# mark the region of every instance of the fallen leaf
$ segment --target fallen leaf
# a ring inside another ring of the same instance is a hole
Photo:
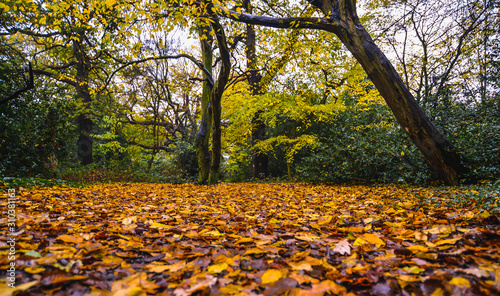
[[[470,282],[469,280],[462,277],[454,277],[448,282],[452,285],[464,287],[470,288]]]
[[[338,243],[337,244],[332,251],[332,253],[337,253],[341,255],[351,255],[351,249],[350,244],[346,238]]]
[[[293,278],[284,278],[277,281],[266,286],[265,290],[264,291],[264,295],[266,296],[283,295],[289,293],[289,291],[293,290],[298,284],[298,282]]]
[[[371,243],[378,247],[384,246],[385,244],[385,242],[375,235],[370,233],[366,233],[359,237],[357,238],[353,244],[356,246],[361,246],[367,243]]]
[[[280,270],[274,269],[269,269],[262,275],[261,280],[262,284],[267,284],[272,283],[279,280],[282,276],[282,272]]]
[[[216,274],[220,273],[224,271],[228,268],[228,264],[225,262],[223,262],[221,263],[209,266],[208,268],[208,272],[211,274]]]
[[[55,239],[63,241],[67,243],[79,244],[79,243],[83,242],[84,239],[81,237],[77,237],[69,235],[63,234],[65,235],[61,235]]]

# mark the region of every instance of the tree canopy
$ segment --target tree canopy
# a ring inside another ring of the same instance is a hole
[[[327,0],[287,2],[283,1],[179,1],[130,3],[123,1],[42,1],[6,2],[1,5],[1,49],[3,74],[1,108],[5,108],[6,121],[15,120],[18,113],[10,111],[38,91],[53,89],[49,101],[40,101],[36,108],[45,111],[52,100],[71,108],[60,121],[71,122],[71,138],[65,138],[64,153],[50,152],[60,161],[51,174],[60,175],[78,164],[108,170],[121,165],[126,159],[147,175],[161,177],[167,167],[176,165],[181,179],[198,177],[200,183],[215,183],[222,178],[257,178],[269,176],[329,181],[353,178],[364,180],[442,180],[447,184],[498,177],[497,148],[498,83],[493,74],[497,67],[498,7],[497,1],[470,1],[458,3],[444,0],[430,4],[425,1],[337,1]],[[309,164],[326,156],[329,171],[312,172]],[[41,153],[34,162],[42,169],[44,158]],[[9,145],[2,143],[2,154],[9,155]],[[6,129],[7,136],[13,139],[17,137]],[[370,155],[364,164],[359,158]],[[29,145],[39,145],[40,138]]]

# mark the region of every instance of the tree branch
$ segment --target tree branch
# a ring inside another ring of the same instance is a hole
[[[317,29],[335,33],[339,31],[342,27],[340,25],[325,18],[305,17],[291,17],[281,18],[241,13],[234,11],[221,9],[220,14],[223,17],[248,24],[258,25],[277,28],[293,28],[297,29],[301,28],[310,29]]]
[[[21,95],[21,94],[30,90],[34,88],[34,75],[31,62],[28,64],[29,78],[27,84],[24,88],[20,89],[9,96],[0,100],[0,105],[1,105],[10,101],[11,100],[15,99]]]
[[[175,129],[172,123],[163,122],[151,121],[137,121],[132,118],[129,117],[129,116],[125,116],[127,117],[127,121],[119,121],[122,123],[127,123],[135,125],[151,125],[162,126],[169,129],[173,130]]]
[[[42,75],[53,78],[54,79],[58,81],[66,83],[75,87],[77,87],[77,82],[67,79],[60,79],[56,77],[57,75],[57,74],[43,70],[38,70],[36,69],[32,72],[36,75]]]
[[[145,62],[152,60],[173,59],[186,58],[190,60],[200,69],[207,75],[208,82],[211,84],[212,88],[214,84],[213,77],[209,71],[205,67],[202,63],[191,56],[186,54],[179,54],[177,55],[171,55],[151,57],[138,60],[134,61],[127,62],[123,65],[111,73],[108,79],[105,84],[101,89],[105,89],[109,84],[116,73],[125,68],[129,66]],[[118,62],[120,60],[114,59]]]
[[[12,35],[18,32],[23,34],[26,35],[34,37],[51,37],[62,34],[60,33],[62,32],[58,32],[40,33],[36,33],[32,31],[27,30],[18,28],[14,28],[10,29],[5,29],[8,31],[5,33],[0,33],[0,36]]]
[[[144,149],[153,150],[163,150],[167,152],[171,152],[175,151],[171,148],[167,146],[159,145],[151,146],[145,145],[131,141],[132,142],[128,142],[127,144],[136,146],[140,147]]]

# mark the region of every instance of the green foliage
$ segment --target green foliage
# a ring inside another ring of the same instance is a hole
[[[198,171],[198,166],[195,149],[193,145],[193,141],[189,142],[182,141],[175,144],[175,148],[173,154],[173,164],[182,172],[181,177],[185,180],[193,180],[197,177]]]
[[[425,194],[423,194],[418,191],[415,192],[416,197],[421,201],[421,207],[429,207],[444,206],[449,208],[454,207],[458,207],[479,208],[490,213],[494,213],[500,211],[500,179],[495,182],[484,182],[481,184],[456,187],[431,187],[427,189]]]
[[[85,186],[85,183],[75,182],[69,182],[65,180],[57,179],[47,179],[32,177],[4,177],[0,179],[0,189],[8,189],[12,188],[16,189],[21,188],[44,187],[55,187],[53,186],[62,187],[78,187]]]
[[[360,110],[346,101],[348,108],[337,116],[337,121],[313,125],[312,129],[317,133],[321,143],[317,149],[309,151],[301,157],[297,164],[296,172],[299,179],[317,182],[345,182],[349,181],[368,182],[372,181],[383,182],[427,182],[430,177],[430,172],[419,154],[400,129],[387,106],[377,104],[368,109]]]
[[[13,177],[17,176],[21,177],[36,176],[53,177],[61,163],[69,160],[73,155],[72,143],[76,140],[76,128],[73,124],[72,110],[74,106],[72,99],[61,99],[67,91],[63,88],[57,88],[51,85],[41,88],[38,93],[30,92],[21,97],[0,106],[0,163],[0,175]]]

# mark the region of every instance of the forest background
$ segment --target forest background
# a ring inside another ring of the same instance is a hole
[[[203,4],[215,5],[215,11],[224,7],[238,13],[265,14],[283,18],[292,16],[315,17],[321,13],[305,1],[231,1],[218,4],[214,1],[142,1],[132,5],[125,1],[9,1],[0,2],[0,175],[5,183],[14,182],[13,176],[76,181],[208,182],[200,169],[200,159],[214,158],[210,151],[214,147],[206,133],[218,133],[213,120],[220,122],[220,169],[215,175],[215,181],[284,180],[323,182],[390,182],[427,184],[440,180],[395,119],[392,112],[361,66],[334,34],[326,31],[305,29],[279,29],[249,25],[203,12]],[[456,148],[468,172],[464,177],[470,180],[497,180],[500,175],[500,22],[498,1],[476,0],[459,1],[389,0],[366,0],[357,3],[360,20],[377,44],[387,56],[425,114]],[[227,81],[220,91],[220,121],[211,114],[213,106],[205,96],[225,76]],[[196,147],[206,146],[205,154]]]

